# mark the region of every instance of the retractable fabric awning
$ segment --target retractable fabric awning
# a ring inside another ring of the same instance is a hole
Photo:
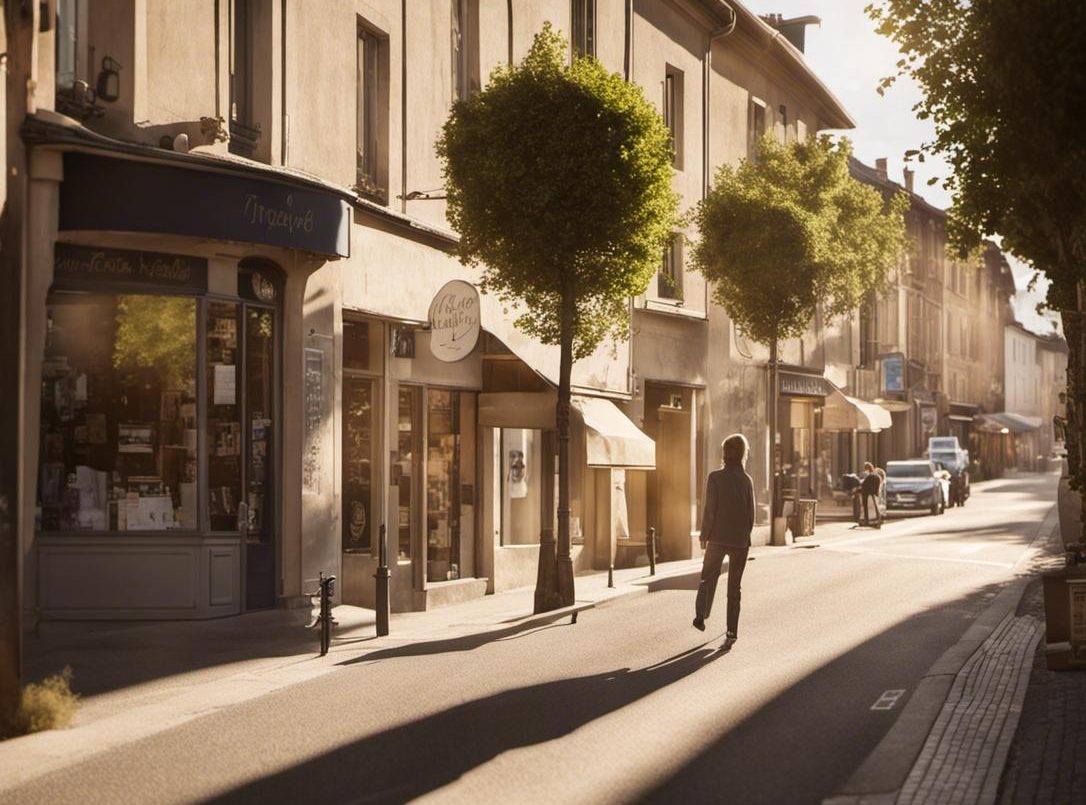
[[[586,464],[593,467],[616,467],[651,470],[656,468],[655,442],[645,434],[610,400],[599,398],[574,395],[571,404],[580,414],[586,427]]]
[[[892,426],[892,419],[889,411],[882,406],[860,400],[846,395],[839,389],[835,387],[833,392],[826,397],[822,414],[822,422],[823,430],[832,431],[854,431],[877,433]]]
[[[998,412],[981,414],[977,417],[981,424],[989,430],[1006,430],[1012,433],[1025,433],[1038,430],[1042,424],[1042,418],[1008,412]]]

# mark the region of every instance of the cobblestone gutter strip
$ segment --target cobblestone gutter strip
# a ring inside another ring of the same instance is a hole
[[[1003,768],[1018,722],[1028,684],[1034,649],[1041,634],[1041,623],[1033,616],[1015,617],[1008,615],[957,675],[943,708],[896,800],[901,805],[931,802],[990,803],[995,801]]]

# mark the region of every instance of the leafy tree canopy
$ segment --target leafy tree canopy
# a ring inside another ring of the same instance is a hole
[[[701,237],[694,247],[693,264],[712,283],[714,300],[724,308],[741,332],[764,344],[802,335],[819,304],[830,317],[854,310],[867,294],[878,289],[905,254],[904,214],[909,202],[900,193],[887,201],[878,191],[853,179],[848,171],[851,143],[822,136],[784,146],[768,135],[757,143],[755,159],[745,160],[736,168],[725,165],[718,170],[713,188],[693,214]]]
[[[547,344],[560,344],[560,315],[563,292],[577,302],[573,319],[573,356],[579,358],[590,354],[607,334],[623,336],[628,326],[627,299],[644,291],[657,270],[665,244],[675,224],[678,199],[672,188],[672,148],[669,131],[638,86],[606,71],[595,58],[577,58],[568,66],[568,43],[548,25],[536,37],[523,63],[497,68],[484,90],[455,105],[437,145],[446,180],[450,222],[460,235],[459,256],[466,264],[483,266],[482,288],[505,301],[523,301],[526,311],[516,322],[519,328]]]
[[[1074,307],[1073,288],[1086,274],[1086,150],[1081,123],[1086,102],[1086,3],[1070,0],[1034,0],[1027,5],[1013,0],[880,0],[866,8],[881,33],[897,43],[903,54],[896,75],[883,80],[883,90],[901,75],[912,76],[924,93],[915,109],[920,118],[933,120],[936,138],[923,149],[943,154],[954,171],[943,183],[954,197],[950,220],[951,237],[963,253],[988,235],[1001,235],[1004,247],[1052,279],[1048,302],[1059,309]]]

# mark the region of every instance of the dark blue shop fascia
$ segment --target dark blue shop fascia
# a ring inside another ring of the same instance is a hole
[[[60,231],[101,231],[161,233],[297,249],[335,257],[348,257],[351,209],[345,200],[330,192],[254,177],[70,152],[64,155],[64,179],[60,188]]]

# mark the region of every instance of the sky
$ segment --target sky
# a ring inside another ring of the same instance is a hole
[[[903,157],[906,150],[914,149],[933,138],[932,124],[917,119],[913,107],[922,95],[914,82],[899,80],[881,97],[876,90],[879,80],[893,73],[900,55],[893,43],[877,34],[863,10],[869,0],[742,0],[747,7],[758,14],[779,13],[787,18],[812,14],[821,18],[821,26],[808,26],[804,55],[811,68],[842,103],[856,122],[856,128],[843,133],[853,141],[855,157],[872,166],[877,158],[887,158],[889,178],[902,184]],[[1030,268],[1007,256],[1013,268],[1017,289],[1015,307],[1019,321],[1036,332],[1051,332],[1051,324],[1035,312],[1036,303],[1043,301],[1046,285],[1042,279],[1033,293],[1025,289],[1033,273]],[[914,189],[929,202],[945,209],[951,205],[951,199],[939,181],[928,187],[928,179],[942,180],[949,169],[939,158],[926,157],[924,164],[912,159],[911,167],[915,170]]]

